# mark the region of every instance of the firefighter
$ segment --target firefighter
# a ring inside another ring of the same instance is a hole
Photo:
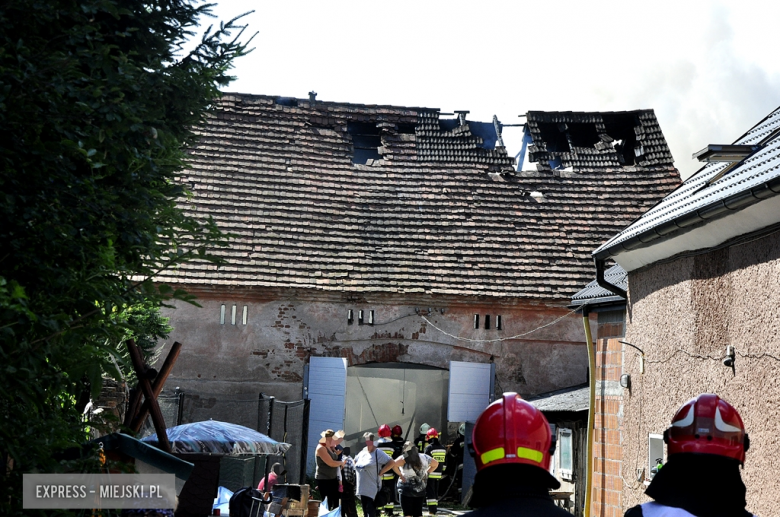
[[[539,410],[523,400],[515,393],[504,393],[501,399],[495,401],[486,408],[478,418],[474,427],[469,452],[474,455],[477,471],[472,489],[473,493],[469,504],[477,509],[465,515],[472,517],[534,516],[539,517],[571,517],[570,513],[556,506],[549,494],[549,490],[559,488],[560,484],[549,472],[550,462],[555,446],[547,420]]]
[[[393,459],[403,454],[404,439],[402,435],[403,431],[401,425],[394,425],[391,430],[391,437],[393,452],[391,456]],[[399,502],[398,495],[398,491],[396,490],[397,476],[393,470],[389,470],[389,474],[392,474],[390,494],[388,496],[388,501],[385,507],[385,514],[389,516],[393,515],[395,504]]]
[[[395,425],[392,429],[392,440],[397,449],[397,453],[398,455],[402,454],[403,450],[404,442],[402,427],[399,425]]]
[[[434,428],[430,428],[426,434],[428,444],[424,451],[425,454],[435,459],[438,463],[437,468],[429,474],[426,490],[428,511],[429,515],[434,515],[437,513],[440,481],[443,473],[447,450],[439,441],[439,432]]]
[[[395,488],[396,480],[394,471],[390,469],[381,476],[382,482],[382,491],[386,494],[385,506],[376,509],[379,514],[383,510],[386,515],[392,515],[393,513],[395,498]],[[378,431],[379,439],[376,443],[376,447],[391,458],[396,457],[395,444],[391,436],[392,432],[389,425],[384,424],[379,427]]]
[[[424,452],[427,445],[427,434],[430,428],[430,424],[424,423],[420,427],[420,433],[417,437],[414,442],[417,447],[419,452]]]
[[[752,514],[746,510],[746,487],[741,478],[740,467],[744,465],[745,453],[749,448],[749,439],[740,415],[732,405],[714,394],[702,394],[684,403],[673,417],[671,426],[664,432],[664,441],[667,446],[667,462],[658,469],[645,493],[655,501],[633,507],[625,513],[625,517],[710,517],[748,517]]]
[[[465,433],[465,422],[458,427],[458,435],[449,449],[445,473],[449,479],[454,479],[454,483],[459,495],[462,490],[462,468],[465,443],[464,435]],[[455,498],[459,501],[461,500],[460,495]]]

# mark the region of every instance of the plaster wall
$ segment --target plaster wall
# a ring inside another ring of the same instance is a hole
[[[505,341],[471,342],[458,339],[454,336],[477,340],[496,340],[528,332],[567,314],[568,308],[518,302],[502,304],[483,300],[465,300],[461,298],[421,298],[404,301],[392,296],[364,296],[310,295],[304,292],[238,291],[198,291],[189,289],[198,295],[201,308],[177,302],[174,309],[164,311],[174,329],[163,351],[163,358],[172,342],[178,341],[183,344],[182,352],[167,383],[171,388],[178,386],[191,393],[203,392],[240,398],[256,396],[260,391],[283,400],[299,400],[302,395],[304,366],[310,356],[345,357],[350,366],[372,363],[401,362],[448,368],[450,361],[495,362],[497,375],[496,392],[516,390],[524,397],[585,382],[587,373],[587,350],[584,343],[581,319],[572,313],[557,323],[524,337]],[[220,307],[224,303],[226,311],[225,324],[220,324]],[[231,324],[231,310],[236,304],[237,324]],[[473,329],[475,313],[480,315],[480,329]],[[368,313],[374,310],[374,325],[367,324]],[[495,328],[497,315],[502,317],[502,331]],[[247,325],[241,324],[244,305],[247,309]],[[358,312],[364,310],[364,325],[358,324]],[[490,315],[490,329],[484,329],[485,315]],[[353,312],[353,324],[348,324],[347,317],[350,308]]]
[[[780,379],[776,374],[780,361],[780,316],[777,309],[780,304],[780,236],[776,233],[755,241],[696,256],[683,258],[630,273],[626,340],[643,349],[646,355],[646,373],[640,374],[637,353],[624,346],[624,371],[632,376],[632,389],[624,393],[623,442],[623,509],[646,501],[644,480],[637,481],[637,469],[647,468],[648,433],[661,433],[668,426],[675,411],[687,400],[703,392],[716,393],[734,405],[742,416],[751,440],[743,475],[748,491],[748,510],[759,515],[773,515],[780,497],[780,486],[775,479],[780,431]],[[734,370],[723,365],[721,360],[728,344],[736,348],[736,362]]]

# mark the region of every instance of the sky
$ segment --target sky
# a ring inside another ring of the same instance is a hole
[[[683,179],[701,168],[690,156],[708,144],[731,143],[780,104],[780,61],[771,38],[780,17],[780,2],[747,0],[735,1],[656,0],[648,1],[480,1],[394,0],[390,2],[333,0],[315,1],[217,0],[213,12],[222,22],[246,12],[247,36],[256,33],[251,45],[255,50],[237,61],[231,73],[238,78],[224,91],[305,98],[314,90],[319,100],[358,103],[437,108],[445,112],[468,110],[470,120],[490,121],[495,113],[503,124],[523,123],[518,116],[532,110],[565,111],[615,111],[653,108]],[[509,154],[516,155],[520,146],[519,129],[506,128],[505,139]]]

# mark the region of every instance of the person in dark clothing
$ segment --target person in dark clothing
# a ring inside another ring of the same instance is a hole
[[[414,442],[419,452],[423,452],[428,444],[427,438],[427,434],[430,428],[430,424],[424,423],[420,427],[420,434],[416,438]]]
[[[746,508],[746,488],[741,477],[740,467],[744,464],[745,453],[749,448],[749,440],[739,413],[726,401],[713,394],[702,394],[684,404],[673,417],[671,427],[664,432],[664,440],[667,445],[668,461],[657,471],[645,493],[655,501],[633,507],[625,513],[625,517],[748,517],[752,515]]]
[[[395,489],[396,479],[395,474],[392,469],[385,472],[382,478],[382,490],[386,497],[384,505],[379,509],[387,516],[393,516],[394,504],[397,498]],[[378,428],[379,439],[376,443],[377,448],[392,458],[398,455],[396,447],[392,437],[392,431],[389,425],[383,424]]]
[[[395,425],[391,431],[392,436],[391,438],[396,455],[402,454],[405,443],[405,441],[402,435],[403,435],[402,427],[399,425]]]
[[[426,490],[427,504],[429,515],[436,515],[438,508],[439,486],[444,468],[447,450],[439,441],[439,432],[434,428],[430,428],[427,432],[426,440],[428,444],[424,451],[425,454],[435,459],[438,463],[437,468],[429,474]]]
[[[384,508],[384,514],[389,517],[393,516],[396,503],[399,503],[398,493],[395,487],[398,479],[397,474],[391,470],[385,474],[385,481],[388,475],[392,475],[388,492],[387,503]],[[386,446],[392,447],[392,453],[388,453],[393,459],[402,454],[404,445],[403,433],[401,425],[396,425],[392,427],[390,441]]]
[[[345,447],[341,450],[343,458],[344,464],[341,468],[343,490],[341,494],[341,508],[343,517],[358,517],[356,506],[356,485],[357,481],[355,464],[350,455],[350,447]]]
[[[465,431],[465,423],[459,426],[457,437],[449,448],[445,469],[445,476],[449,479],[448,483],[454,483],[456,496],[456,500],[460,501],[460,495],[462,484],[462,472],[463,458],[465,447],[465,441],[464,437]],[[452,481],[454,477],[454,482]]]
[[[504,393],[502,398],[493,402],[484,410],[475,423],[469,452],[474,456],[477,469],[469,505],[477,509],[464,515],[467,517],[572,517],[569,512],[556,506],[549,494],[549,490],[559,488],[560,484],[549,472],[550,461],[555,448],[549,424],[541,411],[523,400],[515,393]]]

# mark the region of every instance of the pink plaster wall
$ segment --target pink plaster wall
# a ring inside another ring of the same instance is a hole
[[[697,256],[679,259],[629,274],[629,300],[627,318],[626,340],[642,348],[646,355],[646,374],[640,375],[638,358],[633,349],[624,346],[624,371],[632,375],[632,391],[624,393],[623,438],[623,509],[647,500],[644,483],[636,481],[636,469],[647,465],[648,433],[662,433],[680,404],[702,392],[714,392],[733,404],[741,414],[751,438],[751,448],[747,455],[743,478],[748,488],[748,510],[761,515],[774,515],[780,498],[780,485],[776,480],[780,451],[780,378],[777,374],[780,363],[780,237],[777,233],[756,241]],[[721,360],[727,345],[734,345],[737,355],[735,371],[723,366]]]

